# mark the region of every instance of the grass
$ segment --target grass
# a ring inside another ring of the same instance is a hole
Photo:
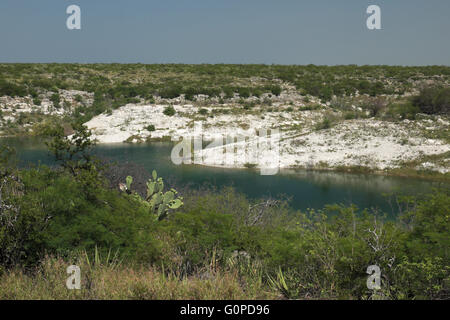
[[[171,136],[154,137],[150,137],[149,135],[146,140],[147,143],[154,142],[169,142],[174,143]]]
[[[450,152],[446,152],[441,154],[423,156],[407,162],[403,162],[399,168],[395,168],[388,171],[389,175],[417,178],[429,179],[437,181],[450,182],[450,171],[444,174],[439,172],[425,169],[418,170],[417,167],[421,164],[426,162],[430,162],[439,165],[443,167],[448,166],[448,159],[450,159]]]
[[[307,168],[308,170],[319,171],[329,171],[346,173],[359,174],[366,174],[387,176],[398,177],[405,177],[412,178],[429,180],[433,181],[440,182],[450,183],[450,173],[441,173],[436,171],[428,170],[417,170],[412,164],[420,164],[420,162],[412,161],[411,163],[405,164],[405,167],[388,169],[383,170],[366,166],[361,165],[345,166],[344,165],[333,167],[328,167],[319,165],[312,168]],[[293,169],[307,169],[303,166],[296,166],[298,167],[293,167]]]
[[[144,300],[208,300],[265,299],[273,299],[277,297],[277,293],[268,287],[263,287],[261,282],[246,283],[239,275],[237,270],[222,270],[212,267],[193,276],[185,277],[174,271],[160,270],[154,267],[141,267],[102,263],[89,265],[86,258],[81,257],[77,264],[81,270],[81,290],[68,290],[66,286],[67,274],[66,269],[71,263],[61,258],[51,257],[46,257],[37,268],[28,273],[18,269],[11,270],[0,275],[0,300],[64,300],[68,299],[91,300],[128,300]]]

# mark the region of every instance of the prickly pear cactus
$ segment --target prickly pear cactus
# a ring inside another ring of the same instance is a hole
[[[133,178],[131,176],[127,176],[126,181],[126,185],[129,190],[131,187],[132,181],[133,183]]]
[[[144,202],[148,205],[150,211],[154,216],[158,220],[162,220],[167,217],[171,210],[179,209],[183,204],[182,197],[177,197],[177,190],[172,189],[164,193],[164,183],[162,178],[157,176],[157,173],[154,169],[152,173],[152,178],[147,183],[147,194]],[[133,181],[132,177],[128,176],[126,179],[126,184],[127,194],[131,189],[131,185]]]

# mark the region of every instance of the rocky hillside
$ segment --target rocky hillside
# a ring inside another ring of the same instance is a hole
[[[196,136],[194,124],[202,123],[202,139],[212,141],[219,135],[256,136],[260,130],[280,130],[279,165],[285,168],[325,168],[381,171],[403,169],[446,174],[449,170],[450,139],[449,134],[449,83],[450,67],[364,67],[350,66],[324,67],[313,66],[211,65],[35,65],[17,64],[0,66],[0,135],[40,135],[47,126],[62,122],[70,135],[70,124],[74,121],[85,123],[99,143],[108,143],[160,141],[178,141],[181,137]],[[228,141],[228,146],[212,148],[202,153],[202,164],[216,166],[253,167],[265,162],[264,155],[249,158],[245,150],[252,147],[251,139],[246,141]],[[234,163],[225,162],[223,153],[234,152]]]

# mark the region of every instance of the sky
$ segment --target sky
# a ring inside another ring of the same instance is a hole
[[[373,65],[379,64],[394,65],[450,65],[450,0],[221,0],[26,0],[0,0],[0,62],[153,63],[238,63],[338,65],[342,64]],[[66,25],[67,15],[66,8],[70,5],[78,5],[81,9],[81,30],[69,30]],[[369,30],[365,24],[369,15],[366,11],[369,5],[378,5],[381,9],[381,30]]]

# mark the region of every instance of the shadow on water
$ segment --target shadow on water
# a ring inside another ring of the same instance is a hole
[[[193,186],[200,186],[206,183],[219,187],[232,185],[235,189],[246,194],[249,198],[258,198],[268,196],[278,197],[282,195],[291,198],[291,206],[297,209],[321,208],[326,204],[341,203],[347,205],[351,203],[355,204],[360,208],[377,208],[391,215],[397,212],[397,208],[392,208],[384,195],[393,193],[413,195],[429,192],[440,183],[418,179],[358,174],[296,170],[282,170],[279,174],[272,176],[261,176],[257,170],[216,168],[188,165],[175,166],[170,160],[171,144],[159,143],[137,145],[127,144],[113,144],[97,146],[94,151],[98,156],[121,162],[130,162],[138,164],[150,171],[156,169],[160,176],[173,178],[181,184],[188,183]],[[34,139],[4,138],[1,142],[15,147],[22,166],[32,163],[53,164],[52,158],[48,153],[42,141]]]

